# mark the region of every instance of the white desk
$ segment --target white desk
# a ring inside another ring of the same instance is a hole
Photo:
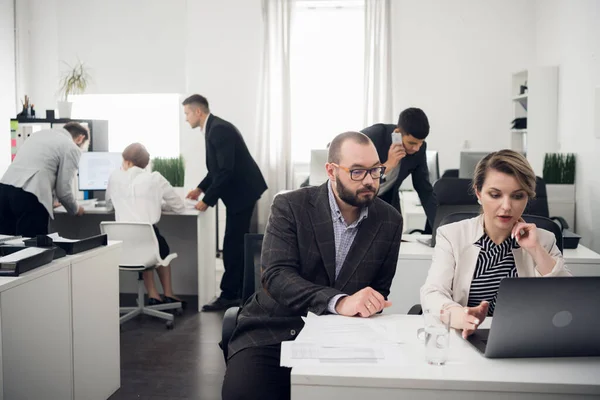
[[[120,355],[118,297],[118,260],[121,243],[111,243],[107,246],[73,256],[64,257],[17,277],[0,277],[0,339],[2,344],[0,352],[0,399],[106,399],[120,387]]]
[[[384,399],[448,400],[529,399],[533,400],[596,399],[600,396],[600,358],[487,359],[455,332],[451,334],[448,363],[443,366],[431,366],[426,363],[424,346],[416,337],[416,330],[422,326],[422,318],[418,316],[383,315],[378,318],[396,319],[405,344],[400,344],[403,357],[398,366],[379,366],[372,364],[345,365],[324,363],[318,366],[292,368],[291,376],[291,400],[309,399],[315,400],[340,398],[346,400]]]
[[[181,214],[170,212],[163,212],[158,228],[169,244],[171,251],[178,254],[178,258],[173,261],[172,266],[173,289],[177,295],[198,295],[199,309],[215,297],[216,290],[216,239],[215,210],[211,207],[206,212],[200,213],[194,209],[188,208]],[[101,207],[86,206],[84,215],[80,217],[67,215],[63,207],[55,209],[55,219],[50,223],[51,231],[59,232],[63,237],[72,238],[84,238],[100,234],[100,221],[114,221],[114,211]],[[125,293],[137,293],[137,274],[123,271],[120,275],[120,292]]]
[[[414,241],[419,237],[427,238],[429,235],[408,235],[404,234],[402,239],[412,241],[401,243],[396,273],[390,291],[389,298],[393,305],[389,309],[391,313],[403,314],[407,312],[412,305],[420,303],[420,288],[425,282],[433,254],[433,248]],[[575,249],[564,249],[564,257],[566,265],[575,276],[600,276],[600,254],[580,245]]]

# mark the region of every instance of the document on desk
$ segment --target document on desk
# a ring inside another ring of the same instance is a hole
[[[397,340],[395,327],[393,322],[384,322],[376,317],[370,318],[356,318],[333,315],[318,316],[309,313],[308,317],[304,317],[305,325],[300,335],[295,341],[283,342],[281,349],[281,366],[292,367],[303,365],[314,365],[326,363],[349,364],[397,364],[401,357],[397,354],[402,343]]]
[[[45,252],[48,249],[33,247],[27,247],[22,250],[13,253],[2,257],[0,257],[0,263],[9,263],[16,262],[29,257]]]

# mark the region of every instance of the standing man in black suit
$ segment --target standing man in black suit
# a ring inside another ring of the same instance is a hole
[[[226,207],[226,225],[223,246],[223,260],[225,271],[220,284],[221,292],[220,296],[202,307],[202,311],[211,311],[224,310],[235,305],[239,305],[242,290],[244,258],[244,235],[249,232],[251,219],[256,202],[267,188],[267,186],[258,166],[250,154],[241,134],[234,125],[210,113],[209,104],[205,97],[196,94],[187,98],[183,103],[186,120],[192,128],[199,128],[205,134],[207,174],[197,187],[188,193],[187,197],[197,201],[203,192],[205,196],[196,204],[196,209],[203,212],[210,206],[214,206],[220,197]]]
[[[381,161],[386,167],[386,176],[382,180],[379,197],[400,211],[399,188],[408,175],[412,175],[413,186],[418,194],[429,223],[433,227],[436,209],[432,185],[430,181],[426,155],[427,144],[425,140],[429,133],[430,127],[426,114],[420,108],[409,108],[400,113],[397,125],[378,123],[362,130],[374,143]]]
[[[402,231],[402,218],[396,210],[377,197],[380,178],[384,171],[374,146],[367,136],[358,132],[346,132],[335,137],[329,148],[327,170],[328,182],[318,187],[309,187],[278,195],[274,199],[263,242],[261,262],[262,271],[261,288],[244,305],[238,317],[237,324],[229,343],[229,355],[222,393],[223,400],[256,399],[285,400],[290,398],[290,368],[279,367],[281,342],[295,339],[305,325],[301,317],[310,312],[320,315],[328,313],[367,318],[391,305],[387,298],[396,269]]]

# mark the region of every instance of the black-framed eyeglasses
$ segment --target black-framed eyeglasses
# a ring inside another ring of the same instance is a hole
[[[373,179],[380,179],[383,175],[386,169],[385,165],[371,168],[360,168],[352,169],[341,166],[337,164],[333,164],[337,167],[349,173],[351,180],[356,181],[362,181],[366,176],[368,172]]]

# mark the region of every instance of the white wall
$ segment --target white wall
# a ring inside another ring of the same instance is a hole
[[[10,118],[14,118],[16,114],[15,79],[14,29],[14,15],[13,0],[0,0],[0,89],[0,130],[0,177],[10,162]]]
[[[22,32],[28,31],[22,47],[29,59],[21,65],[32,96],[43,110],[55,108],[60,78],[66,67],[64,63],[72,64],[79,59],[89,67],[92,81],[87,93],[177,93],[185,90],[185,24],[185,0],[151,0],[130,2],[91,0],[83,2],[75,0],[16,0],[23,11],[18,21]]]
[[[600,207],[598,203],[600,196],[600,139],[594,137],[594,89],[600,86],[600,0],[538,0],[536,4],[536,48],[538,65],[558,65],[559,69],[558,132],[559,152],[573,152],[577,154],[576,186],[576,223],[578,233],[583,236],[582,243],[600,252]]]
[[[392,2],[394,109],[396,116],[404,109],[412,106],[422,108],[430,118],[431,132],[427,140],[429,149],[440,151],[440,171],[459,167],[459,153],[467,140],[471,150],[495,150],[510,147],[511,99],[511,74],[529,65],[534,59],[534,2],[519,0],[419,0],[396,0]]]
[[[55,108],[59,80],[64,67],[63,61],[71,63],[79,59],[89,66],[92,80],[88,93],[181,93],[182,99],[195,92],[207,97],[214,113],[232,122],[241,130],[252,152],[255,146],[254,139],[257,91],[261,50],[262,21],[260,0],[142,0],[131,1],[107,0],[17,0],[23,16],[20,27],[28,33],[23,35],[22,90],[35,99],[37,109]],[[181,132],[164,133],[179,135],[181,151],[187,163],[186,187],[196,186],[206,171],[204,160],[204,138],[198,130],[192,131],[186,123],[182,113]]]
[[[241,132],[252,154],[256,157],[257,138],[255,138],[258,82],[262,47],[262,20],[260,0],[221,0],[217,1],[203,0],[189,1],[187,3],[186,94],[198,93],[206,96],[209,101],[211,112],[233,123]],[[206,171],[204,160],[204,136],[197,130],[192,131],[187,124],[182,124],[181,147],[182,153],[187,161],[186,186],[196,186]]]

